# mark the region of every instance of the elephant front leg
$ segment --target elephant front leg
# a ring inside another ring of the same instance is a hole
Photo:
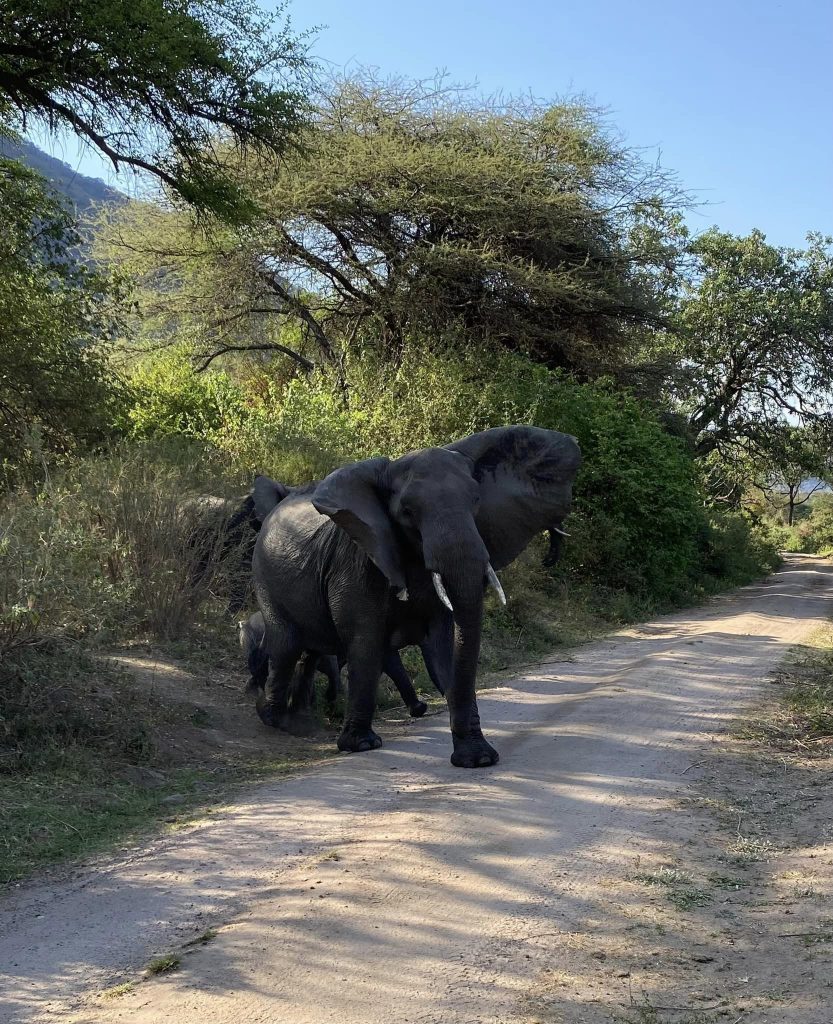
[[[471,768],[486,767],[496,764],[499,760],[499,753],[486,739],[482,732],[476,699],[472,690],[471,697],[452,707],[452,701],[449,700],[452,733],[453,751],[450,760],[455,767]]]
[[[382,669],[383,655],[382,644],[358,640],[350,645],[347,658],[348,678],[347,705],[343,729],[337,741],[338,749],[345,752],[361,752],[382,747],[382,740],[371,727],[377,700],[378,685]]]
[[[479,659],[482,611],[482,606],[479,613],[455,613],[453,649],[453,680],[446,693],[449,710],[453,747],[451,762],[455,767],[472,768],[486,767],[496,764],[499,759],[498,753],[485,738],[482,731],[475,693],[476,674]]]
[[[426,636],[420,647],[428,675],[438,692],[444,697],[453,680],[453,620],[451,614],[444,609],[430,624]]]

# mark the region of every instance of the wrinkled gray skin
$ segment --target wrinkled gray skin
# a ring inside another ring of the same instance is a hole
[[[379,457],[341,468],[317,485],[288,496],[265,519],[252,557],[255,590],[265,622],[270,671],[257,711],[266,724],[286,727],[287,716],[304,712],[292,689],[295,664],[306,650],[345,658],[348,669],[347,713],[337,747],[345,751],[365,751],[382,745],[371,724],[386,650],[419,644],[430,675],[446,692],[452,732],[454,766],[474,768],[495,764],[499,756],[482,734],[475,696],[475,681],[481,638],[484,592],[489,571],[510,565],[539,531],[560,526],[570,509],[573,481],[581,461],[578,445],[570,436],[533,427],[517,426],[484,431],[442,448],[423,449],[394,460]],[[441,598],[441,589],[454,611],[449,611]]]
[[[300,674],[293,688],[293,702],[300,713],[312,701],[313,681],[316,668],[328,677],[327,700],[333,704],[338,694],[342,663],[333,655],[321,655],[313,651],[308,651],[303,654]],[[291,488],[262,474],[255,478],[251,494],[238,511],[235,520],[250,523],[255,531],[259,531],[262,522],[276,506],[290,494],[303,491],[304,488]],[[249,688],[256,692],[264,689],[268,674],[268,653],[265,641],[265,626],[262,613],[258,612],[245,623],[238,623],[240,645],[246,654],[251,674]],[[427,705],[419,699],[397,650],[390,650],[385,653],[384,671],[395,685],[412,718],[421,717],[427,712]],[[300,723],[287,723],[295,731],[304,731]],[[251,575],[251,555],[249,561],[249,575]],[[316,487],[317,481],[307,487]]]
[[[265,640],[265,626],[262,613],[256,612],[246,621],[238,622],[238,632],[240,645],[246,657],[250,675],[248,691],[258,693],[264,689],[268,678],[269,663]],[[325,696],[326,701],[331,704],[335,703],[340,689],[341,666],[335,656],[320,656],[314,652],[306,652],[302,659],[299,689],[303,690],[312,685],[312,680],[316,670],[327,676],[328,684]],[[397,651],[386,652],[383,671],[391,679],[408,709],[411,717],[422,717],[429,708],[418,696]]]

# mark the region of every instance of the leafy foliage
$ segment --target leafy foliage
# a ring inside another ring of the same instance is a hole
[[[234,167],[261,206],[261,217],[242,231],[205,232],[179,217],[135,205],[114,212],[106,235],[110,256],[145,277],[140,308],[195,333],[202,366],[218,354],[242,349],[289,351],[308,370],[312,360],[338,369],[343,390],[350,386],[343,363],[354,351],[371,351],[383,360],[399,361],[409,343],[429,338],[463,347],[501,346],[527,354],[544,363],[589,372],[613,365],[631,329],[662,320],[661,296],[677,253],[667,234],[679,196],[674,185],[656,169],[645,167],[614,140],[597,112],[577,102],[547,105],[475,101],[464,93],[436,85],[362,77],[335,82],[321,95],[302,151],[290,154],[280,174],[244,158]],[[288,322],[296,334],[288,344],[281,328]]]
[[[118,326],[118,284],[80,261],[76,250],[81,240],[65,208],[39,177],[16,162],[0,159],[0,203],[5,213],[0,241],[0,467],[14,468],[41,451],[47,456],[106,436],[118,407],[120,388],[106,361],[107,346]]]
[[[303,124],[304,104],[298,76],[308,68],[302,41],[292,36],[279,8],[274,15],[266,15],[253,0],[201,0],[191,3],[172,3],[161,0],[87,0],[71,4],[61,0],[3,0],[0,4],[0,122],[13,125],[36,117],[52,128],[69,129],[99,149],[118,169],[121,164],[151,173],[181,199],[197,208],[235,221],[252,214],[251,203],[225,169],[217,144],[219,137],[256,154],[281,155],[294,140]]]
[[[334,373],[276,383],[266,375],[231,387],[222,419],[204,435],[245,478],[264,471],[292,485],[320,477],[344,462],[382,454],[395,456],[417,447],[433,446],[490,426],[526,422],[575,434],[584,452],[584,465],[579,477],[566,564],[573,581],[585,580],[609,594],[620,591],[668,605],[683,600],[724,574],[738,581],[752,577],[771,557],[742,559],[749,551],[748,524],[738,517],[731,540],[738,554],[721,575],[711,552],[721,544],[706,515],[697,472],[683,444],[665,432],[657,418],[610,383],[582,384],[510,352],[465,357],[452,350],[440,353],[411,346],[398,365],[385,364],[372,355],[350,365],[351,401],[348,409],[340,401]],[[159,416],[156,423],[175,425],[175,418]],[[226,374],[217,375],[228,387]]]
[[[681,354],[685,368],[675,390],[688,409],[699,455],[716,452],[730,456],[738,450],[765,456],[779,449],[785,416],[799,423],[830,420],[828,409],[833,366],[833,239],[811,234],[806,250],[770,246],[760,230],[742,238],[713,229],[692,242],[690,250],[696,262],[695,274],[681,305],[680,320],[687,341]]]

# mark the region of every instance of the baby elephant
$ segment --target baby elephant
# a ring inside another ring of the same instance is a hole
[[[266,683],[269,667],[268,653],[265,643],[265,628],[262,612],[256,612],[249,619],[238,623],[238,633],[240,645],[246,657],[251,678],[246,689],[250,692],[263,692]],[[303,694],[310,693],[315,672],[319,671],[327,677],[328,684],[325,696],[328,703],[335,703],[340,687],[340,664],[335,655],[320,655],[315,652],[306,652],[302,658],[298,691]],[[390,650],[385,656],[383,670],[394,684],[412,717],[421,717],[427,712],[427,705],[419,699],[397,650]]]

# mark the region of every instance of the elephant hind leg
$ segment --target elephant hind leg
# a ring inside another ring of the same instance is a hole
[[[411,679],[405,668],[398,651],[387,651],[384,661],[383,668],[385,673],[392,681],[409,711],[411,717],[421,717],[427,712],[427,705],[418,698]]]
[[[265,724],[277,728],[286,728],[290,699],[294,695],[293,686],[293,679],[298,661],[303,651],[298,642],[295,629],[292,625],[281,620],[266,621],[266,645],[268,673],[263,690],[259,694],[256,704],[258,715]]]

